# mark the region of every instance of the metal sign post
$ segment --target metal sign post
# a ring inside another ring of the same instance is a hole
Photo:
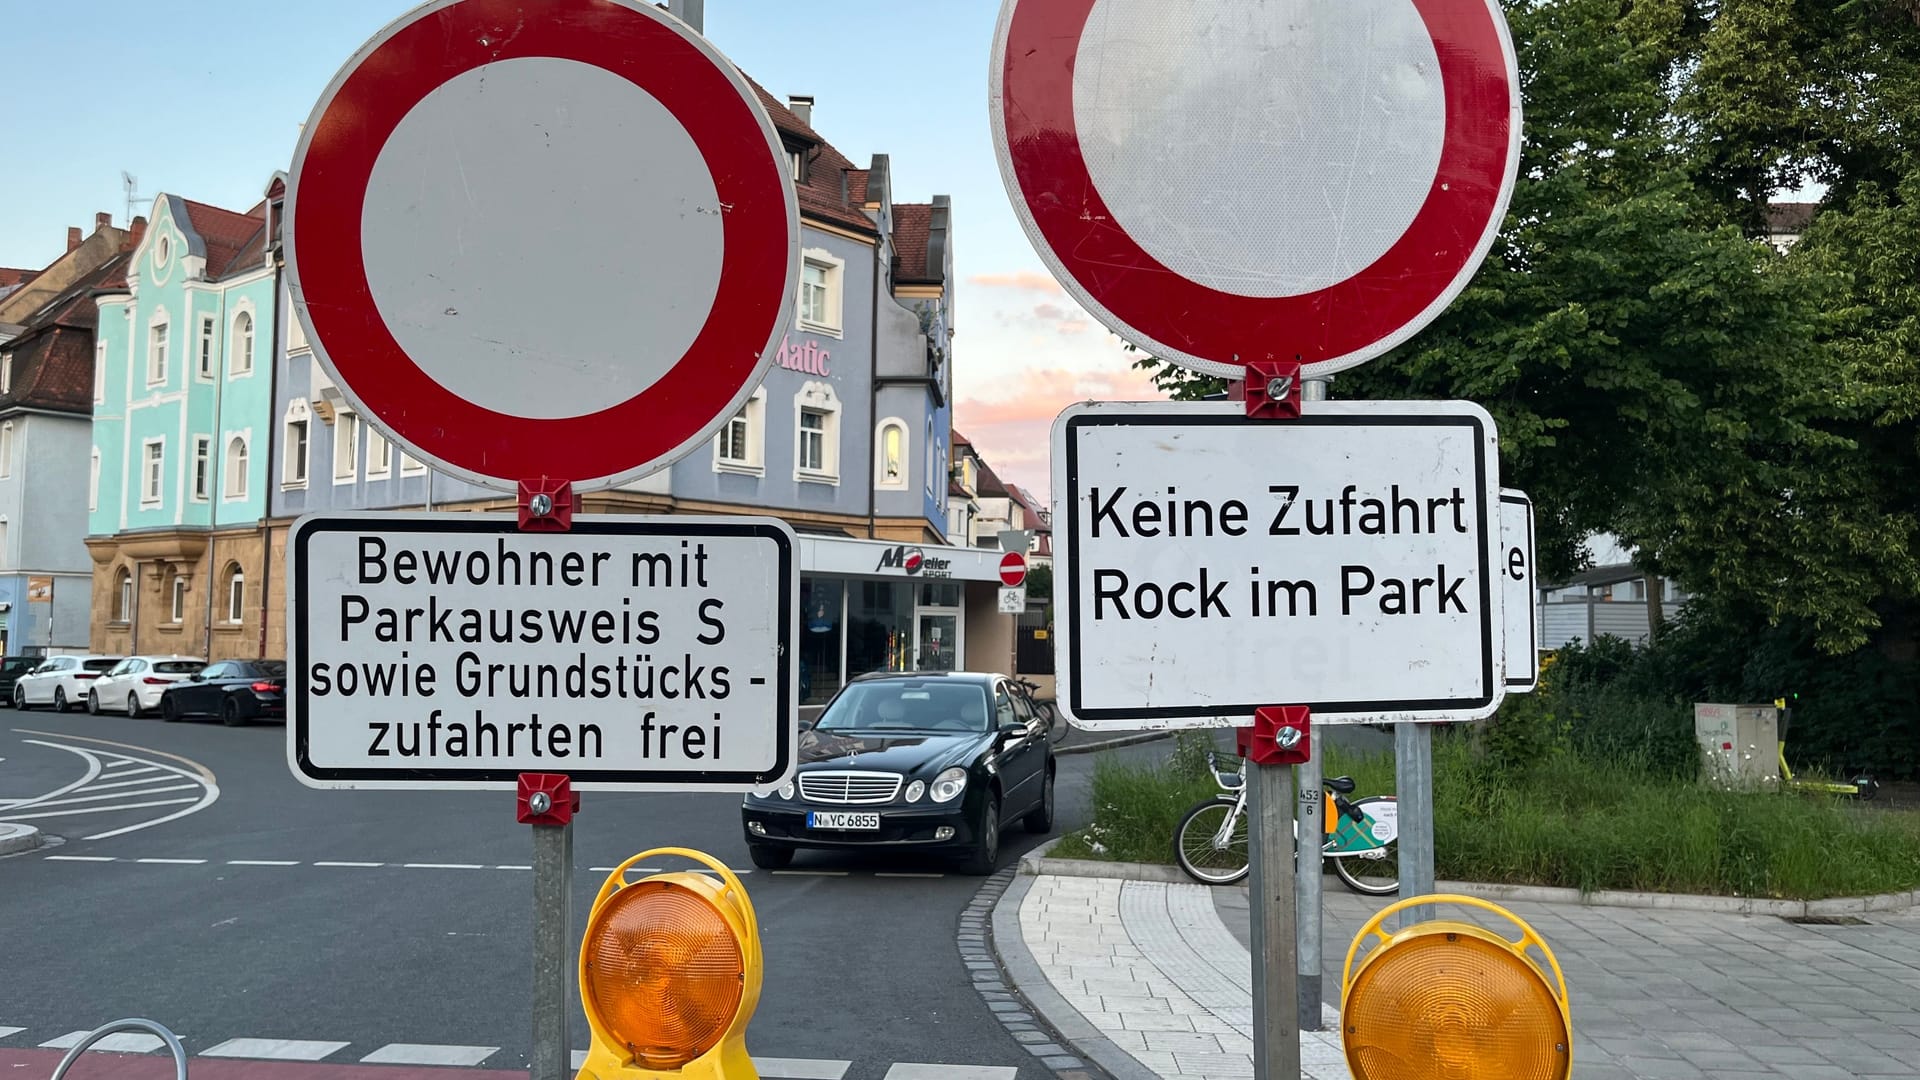
[[[573,1075],[570,1041],[570,990],[575,981],[572,923],[573,817],[579,810],[579,796],[565,774],[527,773],[519,777],[518,820],[532,828],[533,872],[532,1054],[529,1064],[529,1080],[569,1080]]]

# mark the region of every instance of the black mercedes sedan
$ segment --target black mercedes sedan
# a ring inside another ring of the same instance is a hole
[[[997,868],[1001,829],[1017,818],[1031,832],[1044,834],[1053,828],[1056,769],[1048,726],[1020,685],[1000,674],[959,672],[872,673],[854,678],[831,700],[816,722],[802,730],[796,779],[777,792],[744,799],[743,824],[753,863],[764,870],[784,868],[799,848],[909,850],[961,856],[966,872],[985,876]]]
[[[161,694],[160,709],[163,720],[173,722],[192,716],[218,716],[227,726],[241,726],[257,718],[284,719],[286,714],[286,666],[284,660],[272,659],[216,661],[184,680],[171,684]]]

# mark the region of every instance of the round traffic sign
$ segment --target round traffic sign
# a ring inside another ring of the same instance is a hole
[[[1518,64],[1498,0],[1041,0],[1003,0],[990,72],[990,114],[1003,181],[1030,240],[1065,288],[1108,327],[1159,357],[1211,375],[1240,379],[1249,360],[1299,361],[1308,375],[1329,375],[1382,354],[1426,326],[1463,290],[1498,234],[1521,156]]]
[[[1025,556],[1019,552],[1006,552],[999,563],[999,575],[1004,586],[1011,587],[1022,585],[1027,575],[1027,565]]]
[[[319,361],[354,409],[414,455],[463,480],[498,486],[546,476],[587,490],[625,483],[664,467],[709,438],[742,406],[771,365],[796,292],[800,218],[781,143],[753,88],[707,41],[646,0],[432,0],[383,29],[354,55],[322,94],[296,148],[288,187],[286,261],[293,305]]]

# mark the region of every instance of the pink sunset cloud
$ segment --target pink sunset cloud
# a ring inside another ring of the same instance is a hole
[[[1020,270],[1011,272],[983,273],[973,275],[968,279],[969,283],[983,287],[1017,289],[1056,294],[1062,294],[1064,290],[1055,279],[1046,274],[1030,270]]]
[[[1030,491],[1043,500],[1050,498],[1049,451],[1051,425],[1058,413],[1073,403],[1089,400],[1163,400],[1147,374],[1125,365],[1110,371],[1078,371],[1061,368],[1027,368],[1006,383],[1005,392],[990,399],[971,397],[960,399],[955,406],[955,427],[972,441],[980,454],[1003,479]]]

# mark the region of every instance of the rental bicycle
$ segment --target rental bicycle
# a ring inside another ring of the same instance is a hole
[[[1398,891],[1397,834],[1397,799],[1393,796],[1372,796],[1348,800],[1356,785],[1350,777],[1332,777],[1323,781],[1326,808],[1323,859],[1332,861],[1335,873],[1348,888],[1365,895],[1391,895]],[[1244,878],[1250,871],[1245,773],[1221,770],[1216,752],[1207,752],[1207,763],[1223,793],[1199,802],[1187,811],[1175,829],[1174,848],[1177,862],[1189,876],[1206,885],[1232,884]]]

